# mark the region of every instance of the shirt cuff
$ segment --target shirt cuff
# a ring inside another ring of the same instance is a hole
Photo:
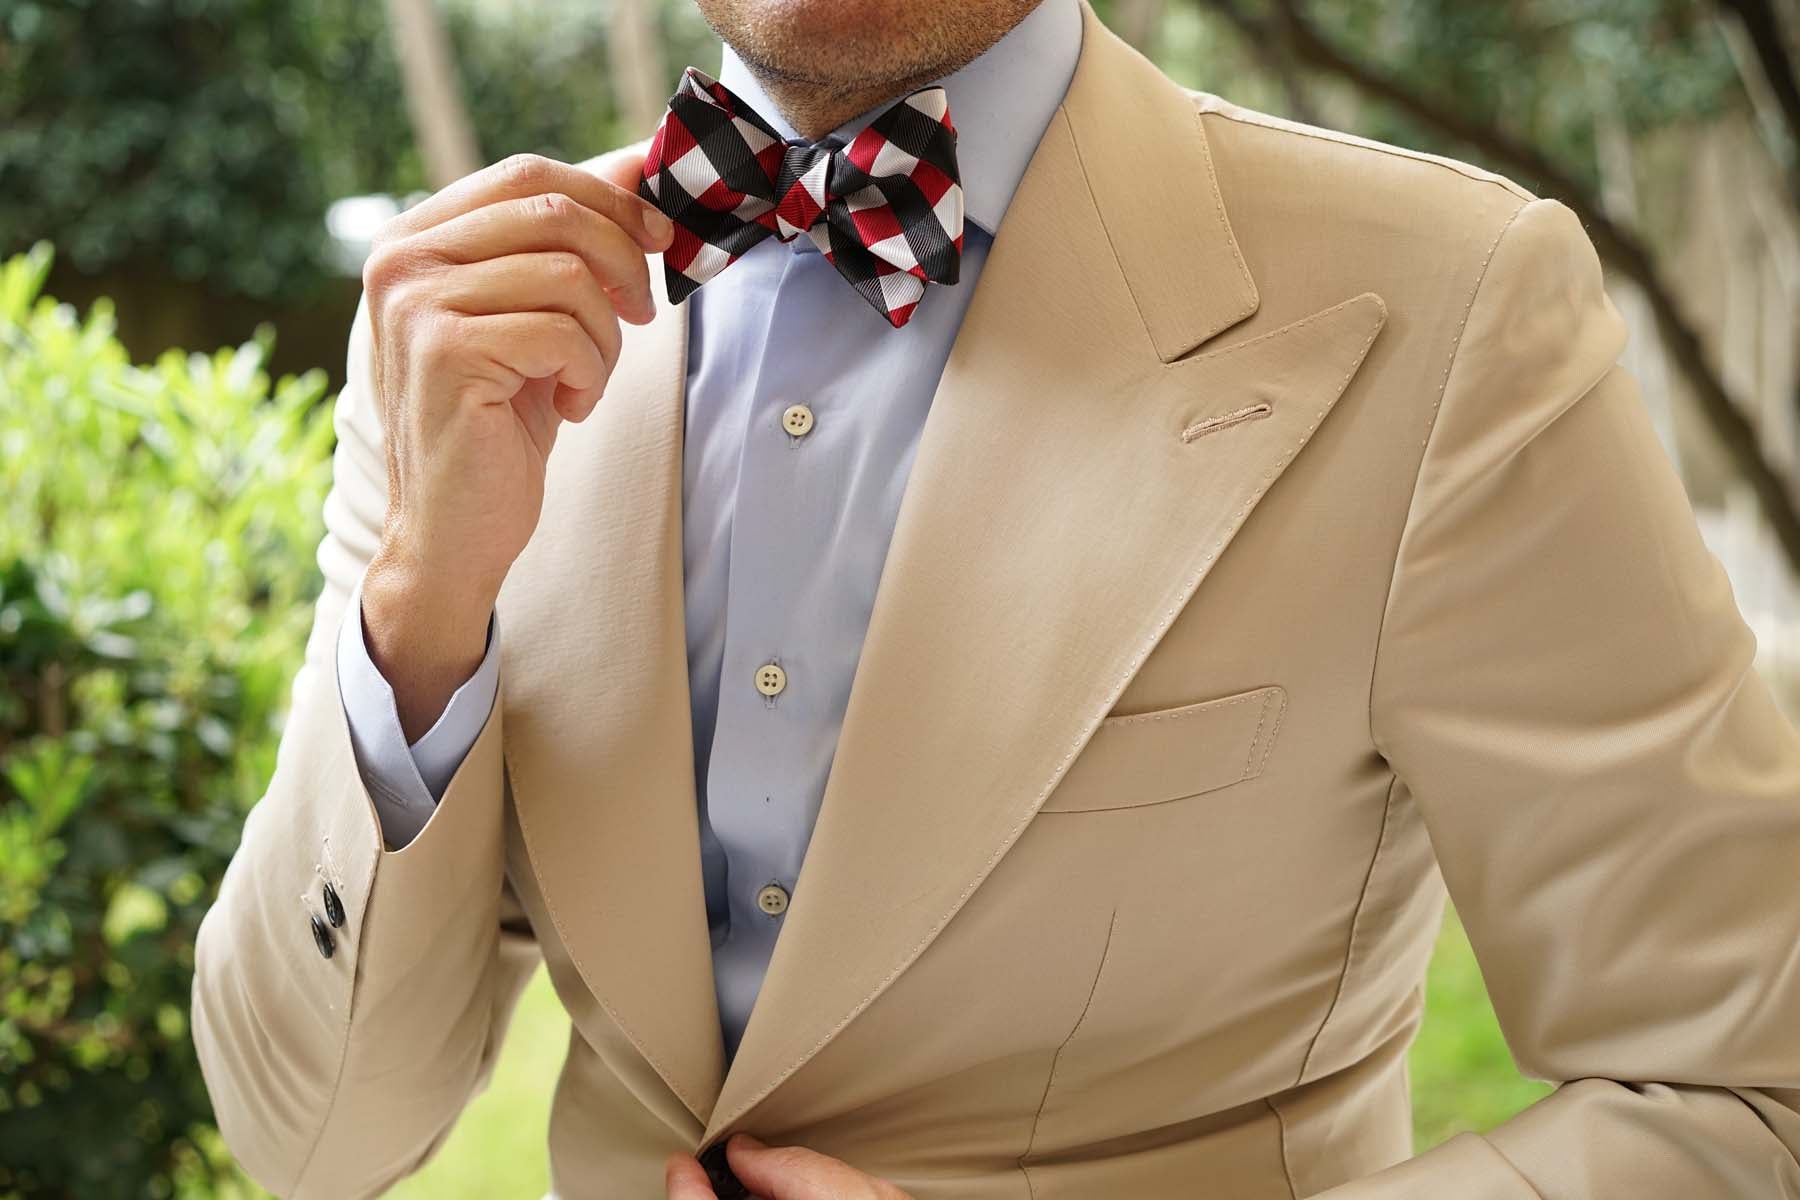
[[[360,579],[351,595],[339,633],[336,658],[340,695],[363,784],[373,800],[385,840],[393,850],[405,846],[423,829],[455,773],[485,727],[497,694],[499,664],[497,614],[490,615],[485,656],[472,675],[457,688],[434,725],[414,743],[406,743],[391,687],[369,656],[361,616],[362,583]]]

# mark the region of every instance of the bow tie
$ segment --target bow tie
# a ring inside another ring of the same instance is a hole
[[[964,203],[955,158],[955,132],[942,86],[924,87],[891,104],[846,145],[830,137],[814,145],[785,141],[763,117],[722,84],[689,65],[651,141],[638,190],[677,226],[672,244],[663,254],[668,296],[676,304],[769,235],[787,243],[804,232],[845,279],[896,328],[906,324],[929,282],[956,283],[963,241]]]

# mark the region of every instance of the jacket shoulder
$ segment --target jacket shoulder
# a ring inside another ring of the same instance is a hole
[[[1218,192],[1241,251],[1272,315],[1305,315],[1301,310],[1370,289],[1380,294],[1401,323],[1416,325],[1432,313],[1464,311],[1504,234],[1527,207],[1549,203],[1509,178],[1467,163],[1251,110],[1208,93],[1183,88],[1198,110]]]
[[[1336,168],[1379,187],[1382,182],[1416,184],[1423,182],[1459,192],[1494,190],[1512,199],[1515,205],[1540,198],[1508,177],[1458,159],[1420,151],[1337,130],[1314,125],[1241,106],[1212,93],[1184,88],[1201,114],[1210,141],[1241,153],[1279,156],[1298,166],[1329,172]]]

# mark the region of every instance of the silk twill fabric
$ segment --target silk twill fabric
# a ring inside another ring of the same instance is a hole
[[[690,65],[670,103],[647,151],[639,192],[677,225],[673,244],[663,254],[669,299],[677,304],[768,235],[787,243],[804,232],[858,293],[897,328],[906,324],[929,282],[956,283],[963,243],[964,200],[955,158],[955,132],[942,86],[925,87],[892,104],[846,144],[830,138],[814,144],[787,141],[757,112],[717,80]]]

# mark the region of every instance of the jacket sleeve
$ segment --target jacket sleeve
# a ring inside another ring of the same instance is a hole
[[[1462,1132],[1416,1158],[1319,1194],[1332,1200],[1582,1200],[1586,1198],[1778,1200],[1800,1196],[1800,742],[1753,665],[1756,646],[1631,378],[1617,363],[1627,330],[1604,292],[1596,253],[1569,208],[1547,199],[1522,206],[1493,253],[1466,323],[1424,453],[1385,611],[1371,697],[1371,735],[1420,812],[1519,1070],[1557,1089],[1488,1133]]]
[[[333,414],[338,440],[319,556],[325,579],[268,790],[247,816],[241,841],[198,932],[192,998],[192,1034],[224,1142],[251,1177],[278,1196],[341,1199],[375,1195],[434,1154],[468,1099],[486,1085],[516,999],[540,955],[503,872],[501,704],[496,702],[424,831],[399,851],[385,849],[374,804],[360,777],[337,680],[336,643],[348,599],[375,548],[386,507],[386,473],[371,368],[371,332],[365,303],[352,325],[347,378]],[[341,902],[342,926],[332,927],[323,896],[328,881]],[[330,936],[330,955],[315,942],[314,918]]]

